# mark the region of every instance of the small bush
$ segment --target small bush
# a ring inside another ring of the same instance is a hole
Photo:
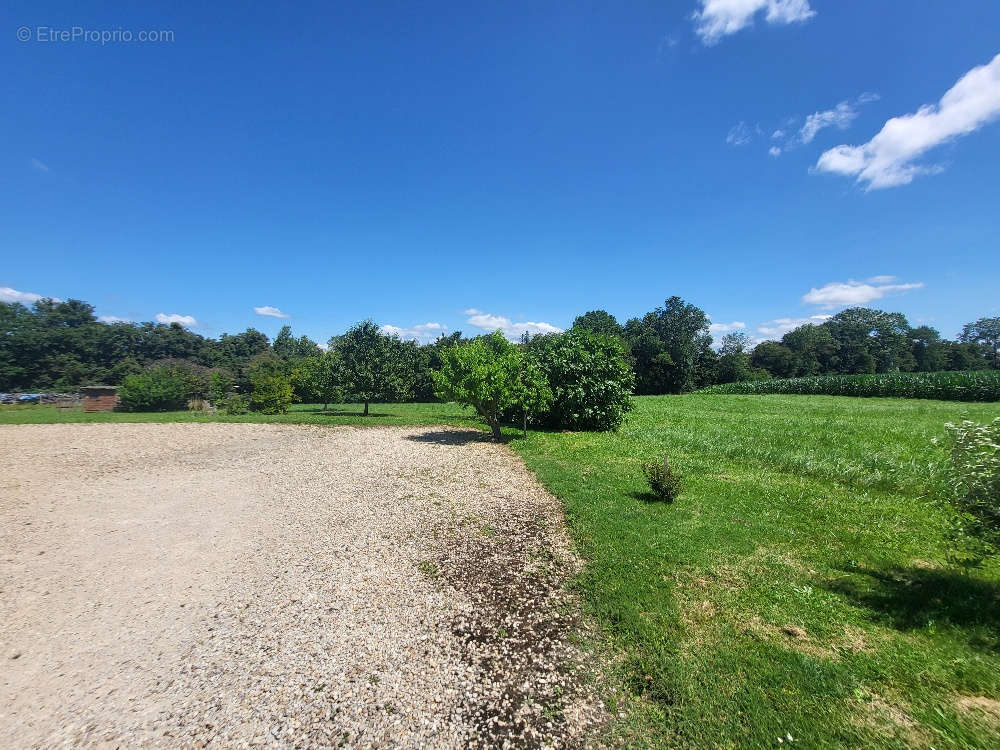
[[[126,376],[118,391],[121,408],[126,411],[141,412],[172,411],[185,409],[189,398],[192,394],[190,380],[185,374],[170,366],[162,366],[140,373]]]
[[[681,479],[670,467],[667,455],[662,462],[654,461],[642,464],[642,470],[648,481],[652,492],[656,499],[663,502],[672,503],[680,493],[682,488]]]
[[[239,394],[233,393],[226,398],[224,405],[225,413],[229,415],[241,415],[249,412],[249,402],[247,398]]]
[[[274,414],[285,413],[292,402],[294,394],[290,379],[280,375],[257,375],[252,380],[252,391],[250,399],[252,410],[265,414]]]
[[[980,424],[970,421],[946,425],[952,440],[951,500],[962,516],[961,533],[980,544],[976,555],[980,558],[1000,552],[1000,416],[988,424]]]

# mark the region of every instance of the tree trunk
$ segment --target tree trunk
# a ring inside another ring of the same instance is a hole
[[[364,404],[364,409],[363,416],[368,416],[369,414],[369,402],[365,401]]]
[[[490,425],[492,429],[493,438],[499,442],[502,440],[500,424],[498,420],[491,420]]]
[[[323,409],[324,412],[328,411],[328,403],[325,403]]]
[[[526,439],[528,435],[527,433],[527,429],[528,417],[526,409],[523,414],[523,428],[524,436]]]

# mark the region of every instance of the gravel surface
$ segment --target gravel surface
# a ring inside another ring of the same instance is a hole
[[[583,656],[571,643],[583,628],[578,603],[563,586],[579,562],[570,554],[560,507],[507,448],[486,441],[481,433],[440,428],[351,428],[242,424],[82,424],[0,426],[0,556],[0,665],[0,747],[100,746],[105,747],[558,747],[591,745],[605,717]]]

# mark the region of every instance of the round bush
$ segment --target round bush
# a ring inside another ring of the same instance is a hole
[[[172,411],[185,409],[190,395],[190,383],[188,377],[174,368],[166,367],[158,367],[144,372],[127,376],[118,390],[120,407],[124,410],[137,412],[160,411]]]
[[[529,352],[544,373],[553,394],[551,406],[539,419],[544,425],[553,428],[573,430],[613,430],[618,428],[632,406],[632,394],[635,378],[634,373],[626,358],[623,344],[620,338],[598,334],[582,329],[574,329],[565,333],[536,336],[528,345]]]

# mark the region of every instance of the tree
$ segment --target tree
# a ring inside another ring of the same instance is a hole
[[[335,350],[341,361],[344,387],[347,393],[359,399],[364,405],[364,415],[368,416],[370,402],[399,400],[407,397],[410,392],[412,383],[404,345],[398,337],[382,334],[378,326],[370,320],[356,325],[335,340],[336,344]]]
[[[598,334],[605,335],[622,337],[624,333],[624,329],[618,322],[614,316],[604,310],[593,310],[579,316],[574,320],[572,328],[587,330]]]
[[[751,379],[750,358],[746,351],[750,343],[749,338],[744,332],[731,332],[722,337],[717,372],[717,383],[730,383]]]
[[[795,376],[828,374],[836,372],[837,358],[840,346],[826,325],[805,324],[785,334],[781,343],[792,351],[796,358]]]
[[[693,390],[699,383],[699,371],[705,371],[705,363],[711,359],[710,350],[709,319],[701,309],[673,295],[664,305],[647,314],[641,319],[631,319],[625,324],[624,335],[631,350],[637,383],[636,392],[644,394],[679,393]]]
[[[500,333],[496,332],[441,351],[442,366],[432,374],[438,398],[472,407],[491,429],[495,441],[501,440],[501,418],[504,412],[518,405],[518,398],[525,398],[523,405],[528,406],[527,389],[521,387],[529,381],[521,379],[523,354]]]
[[[981,318],[971,323],[965,325],[959,337],[959,341],[966,344],[977,344],[985,348],[989,362],[991,367],[1000,367],[1000,316],[991,318]]]
[[[922,372],[933,372],[948,369],[948,357],[949,347],[947,343],[942,340],[938,331],[930,326],[921,326],[910,331],[911,350],[915,363],[915,369]]]
[[[524,435],[526,438],[529,419],[545,412],[552,403],[554,396],[546,377],[545,373],[533,357],[525,353],[521,353],[518,373],[514,388],[515,403],[519,406],[522,412],[522,423]]]
[[[797,373],[798,362],[795,354],[789,347],[774,341],[766,341],[757,345],[754,349],[751,356],[751,363],[753,367],[767,371],[772,376],[778,378],[787,378],[794,377]]]
[[[339,357],[336,351],[329,351],[318,356],[306,357],[300,360],[292,374],[292,384],[297,396],[305,403],[323,403],[323,411],[327,411],[330,403],[340,403],[343,399],[342,375]]]

